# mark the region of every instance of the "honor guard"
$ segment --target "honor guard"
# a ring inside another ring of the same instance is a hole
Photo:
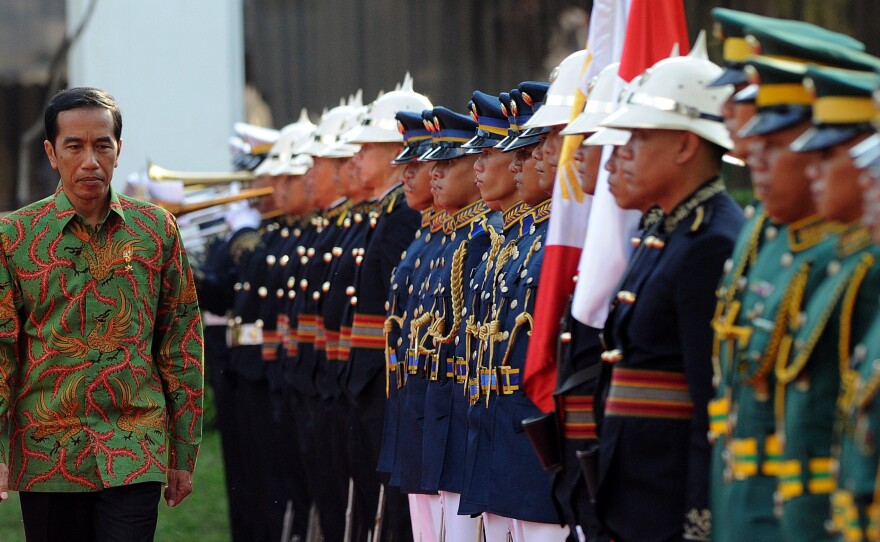
[[[477,186],[486,205],[502,213],[501,229],[491,228],[489,238],[492,243],[488,253],[480,254],[486,261],[485,270],[478,264],[471,289],[479,291],[479,300],[471,300],[472,310],[469,315],[471,337],[465,337],[476,357],[469,359],[468,393],[454,393],[452,397],[452,413],[447,448],[465,448],[463,460],[444,465],[444,469],[458,469],[463,477],[459,514],[471,515],[481,513],[487,540],[501,540],[514,531],[512,518],[498,512],[498,508],[504,509],[503,502],[493,510],[490,502],[492,459],[493,432],[496,409],[489,396],[498,384],[494,367],[498,362],[496,358],[504,333],[502,326],[508,308],[502,299],[500,280],[504,279],[508,270],[514,266],[516,244],[522,233],[522,221],[529,215],[530,207],[521,202],[510,168],[510,156],[503,153],[503,149],[495,148],[508,134],[509,123],[507,109],[510,105],[508,93],[503,95],[503,109],[498,97],[475,90],[469,104],[471,116],[477,123],[476,135],[462,146],[471,154],[479,155],[474,167]]]
[[[454,358],[455,338],[464,321],[462,310],[467,277],[488,246],[487,236],[483,227],[483,220],[490,211],[480,198],[474,179],[473,165],[477,156],[468,154],[462,145],[473,137],[477,125],[470,117],[456,113],[444,107],[435,107],[430,118],[436,137],[434,148],[419,159],[432,163],[431,183],[435,203],[450,215],[444,227],[447,239],[442,249],[429,263],[430,271],[425,286],[427,296],[412,325],[412,337],[416,342],[417,364],[427,380],[424,410],[425,419],[421,473],[422,489],[428,492],[440,491],[445,531],[450,539],[475,540],[477,523],[474,519],[458,515],[461,486],[460,465],[447,469],[453,458],[463,459],[464,448],[451,449],[448,442],[452,420],[453,395],[455,390],[461,391],[447,375],[447,358]]]
[[[774,368],[777,383],[776,400],[777,435],[782,447],[778,492],[783,540],[834,540],[834,535],[827,531],[830,515],[829,497],[835,489],[834,470],[837,434],[835,422],[838,405],[846,403],[854,377],[848,359],[855,343],[864,333],[876,313],[877,287],[877,253],[868,230],[861,225],[862,203],[857,171],[848,153],[851,148],[871,135],[876,114],[870,99],[879,82],[876,74],[829,68],[816,68],[812,65],[807,68],[803,84],[812,95],[813,127],[792,143],[791,149],[804,153],[820,151],[822,159],[808,169],[818,214],[841,225],[834,259],[826,267],[826,277],[816,285],[791,285],[787,310],[790,315]],[[852,52],[849,61],[859,64],[867,55]],[[801,46],[809,44],[798,37],[794,45]]]
[[[392,162],[399,171],[407,206],[421,213],[421,224],[413,240],[403,253],[391,277],[385,324],[386,389],[387,401],[378,470],[389,475],[389,485],[400,488],[401,492],[408,495],[409,507],[414,539],[432,542],[439,540],[440,524],[433,520],[432,507],[438,511],[436,516],[439,522],[439,496],[424,493],[421,488],[421,479],[418,467],[421,463],[425,379],[420,375],[410,375],[407,365],[407,355],[410,345],[410,331],[415,311],[423,297],[423,281],[430,268],[428,263],[441,246],[442,234],[432,230],[437,213],[434,207],[430,186],[430,164],[417,159],[431,148],[432,138],[421,113],[403,111],[396,114],[399,129],[403,135],[404,149]]]
[[[839,540],[864,542],[880,539],[880,513],[876,496],[878,467],[880,463],[876,437],[880,421],[880,408],[876,396],[880,379],[880,364],[875,362],[880,356],[880,314],[874,306],[875,318],[867,331],[853,348],[849,362],[851,380],[847,382],[841,406],[840,433],[841,437],[837,488],[832,498],[833,517]],[[864,191],[865,222],[873,227],[873,240],[876,246],[880,241],[880,232],[876,227],[880,191],[876,190],[880,171],[880,139],[876,134],[850,151],[856,165],[864,170],[860,182]]]
[[[664,213],[639,242],[621,283],[603,332],[606,349],[601,358],[611,366],[610,387],[604,397],[604,414],[599,433],[599,466],[597,503],[599,516],[615,540],[710,540],[711,520],[708,504],[710,452],[706,406],[712,394],[711,329],[708,324],[714,310],[714,290],[742,223],[742,211],[726,193],[723,182],[717,177],[722,155],[732,145],[719,113],[732,88],[707,89],[705,85],[719,76],[721,69],[705,59],[705,49],[697,46],[689,56],[661,60],[631,84],[626,104],[604,120],[602,125],[631,132],[630,141],[618,149],[616,165],[626,180],[624,187],[608,184],[620,207],[645,209],[654,204]]]
[[[332,421],[332,389],[326,387],[327,364],[323,349],[325,342],[321,299],[326,275],[333,258],[325,260],[325,254],[331,254],[346,230],[345,223],[349,217],[353,202],[337,191],[335,182],[338,160],[320,155],[336,143],[340,127],[357,110],[343,102],[325,113],[309,141],[295,151],[312,156],[314,164],[306,176],[306,188],[311,207],[318,209],[314,238],[309,246],[299,245],[296,252],[301,267],[295,279],[295,295],[288,299],[287,312],[290,337],[286,378],[293,391],[295,404],[292,409],[302,438],[302,453],[323,536],[330,540],[342,540],[344,535],[348,480],[345,457],[339,451],[341,437],[338,426],[323,421],[329,410]]]
[[[353,430],[349,443],[349,455],[353,470],[357,509],[360,519],[356,524],[355,537],[363,540],[371,531],[373,540],[398,540],[411,535],[412,531],[406,499],[397,488],[388,488],[387,477],[381,477],[377,471],[386,408],[385,347],[384,327],[386,316],[385,304],[389,297],[391,275],[403,252],[412,241],[421,221],[419,213],[406,205],[399,173],[391,163],[403,149],[403,137],[397,126],[396,114],[402,111],[420,112],[433,106],[426,97],[414,91],[412,78],[407,74],[399,89],[382,95],[371,104],[361,124],[343,136],[347,141],[362,145],[355,159],[360,184],[373,191],[377,206],[370,216],[366,249],[357,273],[354,293],[347,308],[352,315],[351,348],[346,384]]]
[[[811,125],[810,97],[800,83],[806,70],[805,64],[772,59],[773,51],[765,51],[769,56],[747,57],[745,68],[750,82],[756,86],[757,114],[743,127],[739,135],[748,141],[748,159],[754,190],[762,203],[746,209],[748,220],[739,237],[717,292],[718,303],[713,321],[716,398],[709,404],[710,434],[714,440],[713,539],[719,540],[779,539],[780,533],[773,502],[779,471],[780,444],[775,433],[774,406],[775,376],[772,369],[777,357],[787,315],[782,305],[792,280],[813,282],[824,277],[824,268],[835,255],[831,224],[818,216],[810,197],[810,180],[805,173],[808,166],[819,158],[817,154],[800,155],[790,150],[789,145]],[[821,51],[815,52],[812,62],[827,62]]]

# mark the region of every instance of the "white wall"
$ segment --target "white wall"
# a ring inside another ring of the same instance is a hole
[[[113,184],[119,187],[129,173],[145,170],[148,159],[168,169],[199,171],[226,171],[230,169],[230,154],[227,141],[232,132],[233,123],[244,119],[244,56],[242,0],[103,0],[98,3],[91,21],[69,56],[69,86],[93,86],[108,90],[120,104],[123,115],[123,150]],[[67,32],[72,32],[84,15],[90,0],[67,0]]]

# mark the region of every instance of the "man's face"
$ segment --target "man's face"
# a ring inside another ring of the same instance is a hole
[[[328,158],[314,157],[314,165],[309,171],[306,176],[306,188],[308,195],[310,205],[316,209],[322,209],[327,207],[336,199],[337,195],[335,190],[334,181],[336,174],[336,160]]]
[[[634,208],[644,211],[653,204],[662,204],[671,186],[677,180],[670,177],[669,172],[674,170],[673,150],[679,145],[677,139],[682,136],[680,131],[652,129],[632,129],[629,142],[617,149],[617,161],[615,166],[625,187],[633,201],[625,206],[618,200],[619,207],[630,209]]]
[[[474,174],[473,167],[477,155],[467,155],[451,160],[436,161],[431,171],[431,186],[435,204],[449,212],[455,212],[479,199],[479,193],[474,182]]]
[[[475,182],[484,201],[507,201],[511,199],[517,200],[516,185],[510,170],[512,156],[508,153],[503,153],[500,149],[484,148],[474,164]]]
[[[583,145],[579,145],[573,156],[579,175],[583,192],[590,195],[594,194],[601,162],[602,152],[603,147],[596,145],[589,146]]]
[[[407,203],[410,208],[421,211],[431,206],[433,202],[430,183],[431,167],[431,162],[420,162],[415,159],[404,166],[400,181],[404,184],[403,188]]]
[[[107,198],[114,170],[118,163],[122,142],[115,140],[113,118],[110,110],[94,107],[87,107],[63,111],[57,115],[58,134],[54,142],[44,141],[44,147],[52,167],[58,170],[61,178],[62,189],[77,210],[84,205],[92,206],[100,203]]]
[[[747,149],[745,145],[748,139],[740,137],[738,134],[740,130],[751,118],[756,113],[757,109],[754,102],[735,102],[734,97],[736,93],[744,89],[747,85],[742,84],[734,86],[734,91],[728,98],[722,107],[721,112],[726,127],[734,144],[733,148],[728,153],[729,155],[744,161],[747,155]]]
[[[363,192],[372,193],[379,189],[383,189],[392,173],[391,161],[396,156],[399,145],[391,143],[364,143],[353,161],[355,165],[357,178]]]
[[[859,182],[863,191],[864,219],[865,224],[870,228],[876,244],[880,244],[880,179],[876,175],[869,171],[863,171],[859,178]]]
[[[797,153],[790,150],[790,144],[809,126],[809,122],[804,122],[780,131],[765,135],[751,137],[748,145],[747,160],[756,197],[762,201],[769,216],[778,221],[785,223],[791,223],[815,213],[815,208],[810,193],[810,181],[805,172],[806,167],[819,158],[819,152]]]
[[[564,126],[560,125],[551,127],[550,132],[542,136],[542,140],[543,144],[541,149],[542,161],[541,172],[542,170],[542,186],[544,190],[551,194],[557,173],[557,169],[562,149],[563,137],[560,132]]]
[[[860,219],[863,214],[863,206],[862,189],[858,181],[861,171],[855,167],[849,154],[852,147],[866,138],[867,133],[846,142],[832,146],[820,151],[820,157],[807,167],[807,174],[811,181],[811,192],[818,213],[826,219],[848,224]]]
[[[510,165],[510,171],[514,173],[514,178],[521,200],[531,206],[534,206],[548,199],[549,195],[541,188],[540,179],[540,175],[536,167],[537,162],[534,157],[533,147],[526,147],[507,154],[515,154],[514,158]]]
[[[309,205],[306,190],[305,176],[301,175],[286,175],[284,178],[284,205],[283,209],[285,213],[299,216],[307,213],[309,209]]]

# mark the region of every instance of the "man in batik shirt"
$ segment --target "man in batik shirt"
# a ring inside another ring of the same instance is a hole
[[[165,499],[172,507],[191,493],[193,472],[201,436],[203,381],[202,325],[190,268],[174,218],[164,210],[119,194],[110,185],[120,152],[122,121],[118,106],[110,95],[98,89],[76,88],[59,92],[47,106],[45,151],[62,180],[55,194],[0,219],[0,432],[0,499],[6,499],[9,489],[19,491],[27,540],[153,540],[162,485],[166,480]]]

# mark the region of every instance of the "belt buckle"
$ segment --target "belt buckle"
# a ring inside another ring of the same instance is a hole
[[[519,384],[512,382],[512,375],[519,375],[519,370],[505,365],[496,367],[497,388],[499,395],[510,395],[519,389]]]
[[[468,367],[467,363],[465,359],[461,357],[455,357],[454,362],[456,384],[465,384],[467,381]]]
[[[439,378],[439,374],[440,356],[439,352],[435,352],[430,355],[429,360],[430,365],[429,369],[429,381],[437,381]]]
[[[476,404],[479,400],[480,396],[480,385],[478,377],[472,377],[468,379],[468,394],[469,404],[472,406]]]
[[[418,354],[416,349],[412,348],[407,349],[407,373],[410,375],[416,375],[419,371]]]

